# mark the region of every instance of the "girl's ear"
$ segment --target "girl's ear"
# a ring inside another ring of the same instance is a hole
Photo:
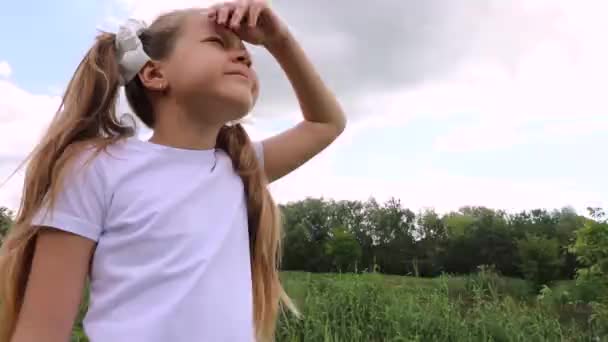
[[[162,63],[157,61],[149,61],[143,67],[138,74],[138,76],[144,87],[150,90],[155,91],[163,91],[167,89],[168,85],[168,80],[166,79]]]

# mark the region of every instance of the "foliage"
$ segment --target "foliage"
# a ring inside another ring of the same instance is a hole
[[[8,232],[13,222],[14,213],[12,211],[5,207],[0,207],[0,240],[1,242]]]

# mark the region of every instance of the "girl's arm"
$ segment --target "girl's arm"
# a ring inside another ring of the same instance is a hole
[[[15,333],[10,342],[62,342],[69,341],[81,300],[85,281],[94,248],[95,242],[91,240],[69,233],[52,229],[42,229],[38,235],[29,278],[25,293],[23,305],[18,320]]]
[[[264,151],[264,162],[266,174],[271,182],[280,178],[294,170],[319,153],[335,140],[344,131],[346,124],[346,117],[336,98],[323,82],[301,47],[290,33],[285,38],[267,47],[268,51],[273,55],[286,74],[297,96],[304,120],[293,128],[263,141]]]
[[[346,118],[336,98],[323,82],[301,47],[286,26],[269,6],[269,0],[234,0],[216,5],[206,11],[207,15],[219,24],[229,27],[243,40],[252,44],[264,46],[272,54],[286,74],[296,94],[305,120],[296,126],[278,135],[263,141],[265,170],[269,181],[274,181],[294,170],[323,150],[341,134],[346,124]]]

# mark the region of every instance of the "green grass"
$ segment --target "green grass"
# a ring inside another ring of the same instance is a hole
[[[465,277],[418,278],[387,276],[375,274],[353,275],[290,273],[284,273],[283,278],[287,290],[303,313],[302,319],[297,319],[288,314],[280,319],[277,341],[354,341],[588,341],[594,341],[592,330],[586,323],[588,316],[578,319],[566,317],[553,306],[545,305],[536,299],[532,287],[523,280],[502,278],[482,273]]]
[[[283,272],[282,277],[287,291],[304,315],[299,319],[288,313],[280,317],[277,333],[277,341],[297,342],[302,341],[339,342],[406,341],[553,341],[608,341],[607,337],[599,338],[594,335],[595,328],[588,323],[591,313],[587,307],[563,302],[556,306],[553,299],[539,300],[532,286],[525,281],[518,279],[502,278],[486,272],[462,277],[417,278],[374,274],[313,274],[301,272]],[[75,330],[72,342],[86,341],[79,324]],[[555,286],[560,290],[571,283],[560,283]]]

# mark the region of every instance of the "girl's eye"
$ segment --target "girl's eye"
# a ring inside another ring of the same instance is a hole
[[[212,37],[207,39],[204,41],[216,43],[220,45],[221,47],[225,47],[225,44],[223,40],[217,37]]]

